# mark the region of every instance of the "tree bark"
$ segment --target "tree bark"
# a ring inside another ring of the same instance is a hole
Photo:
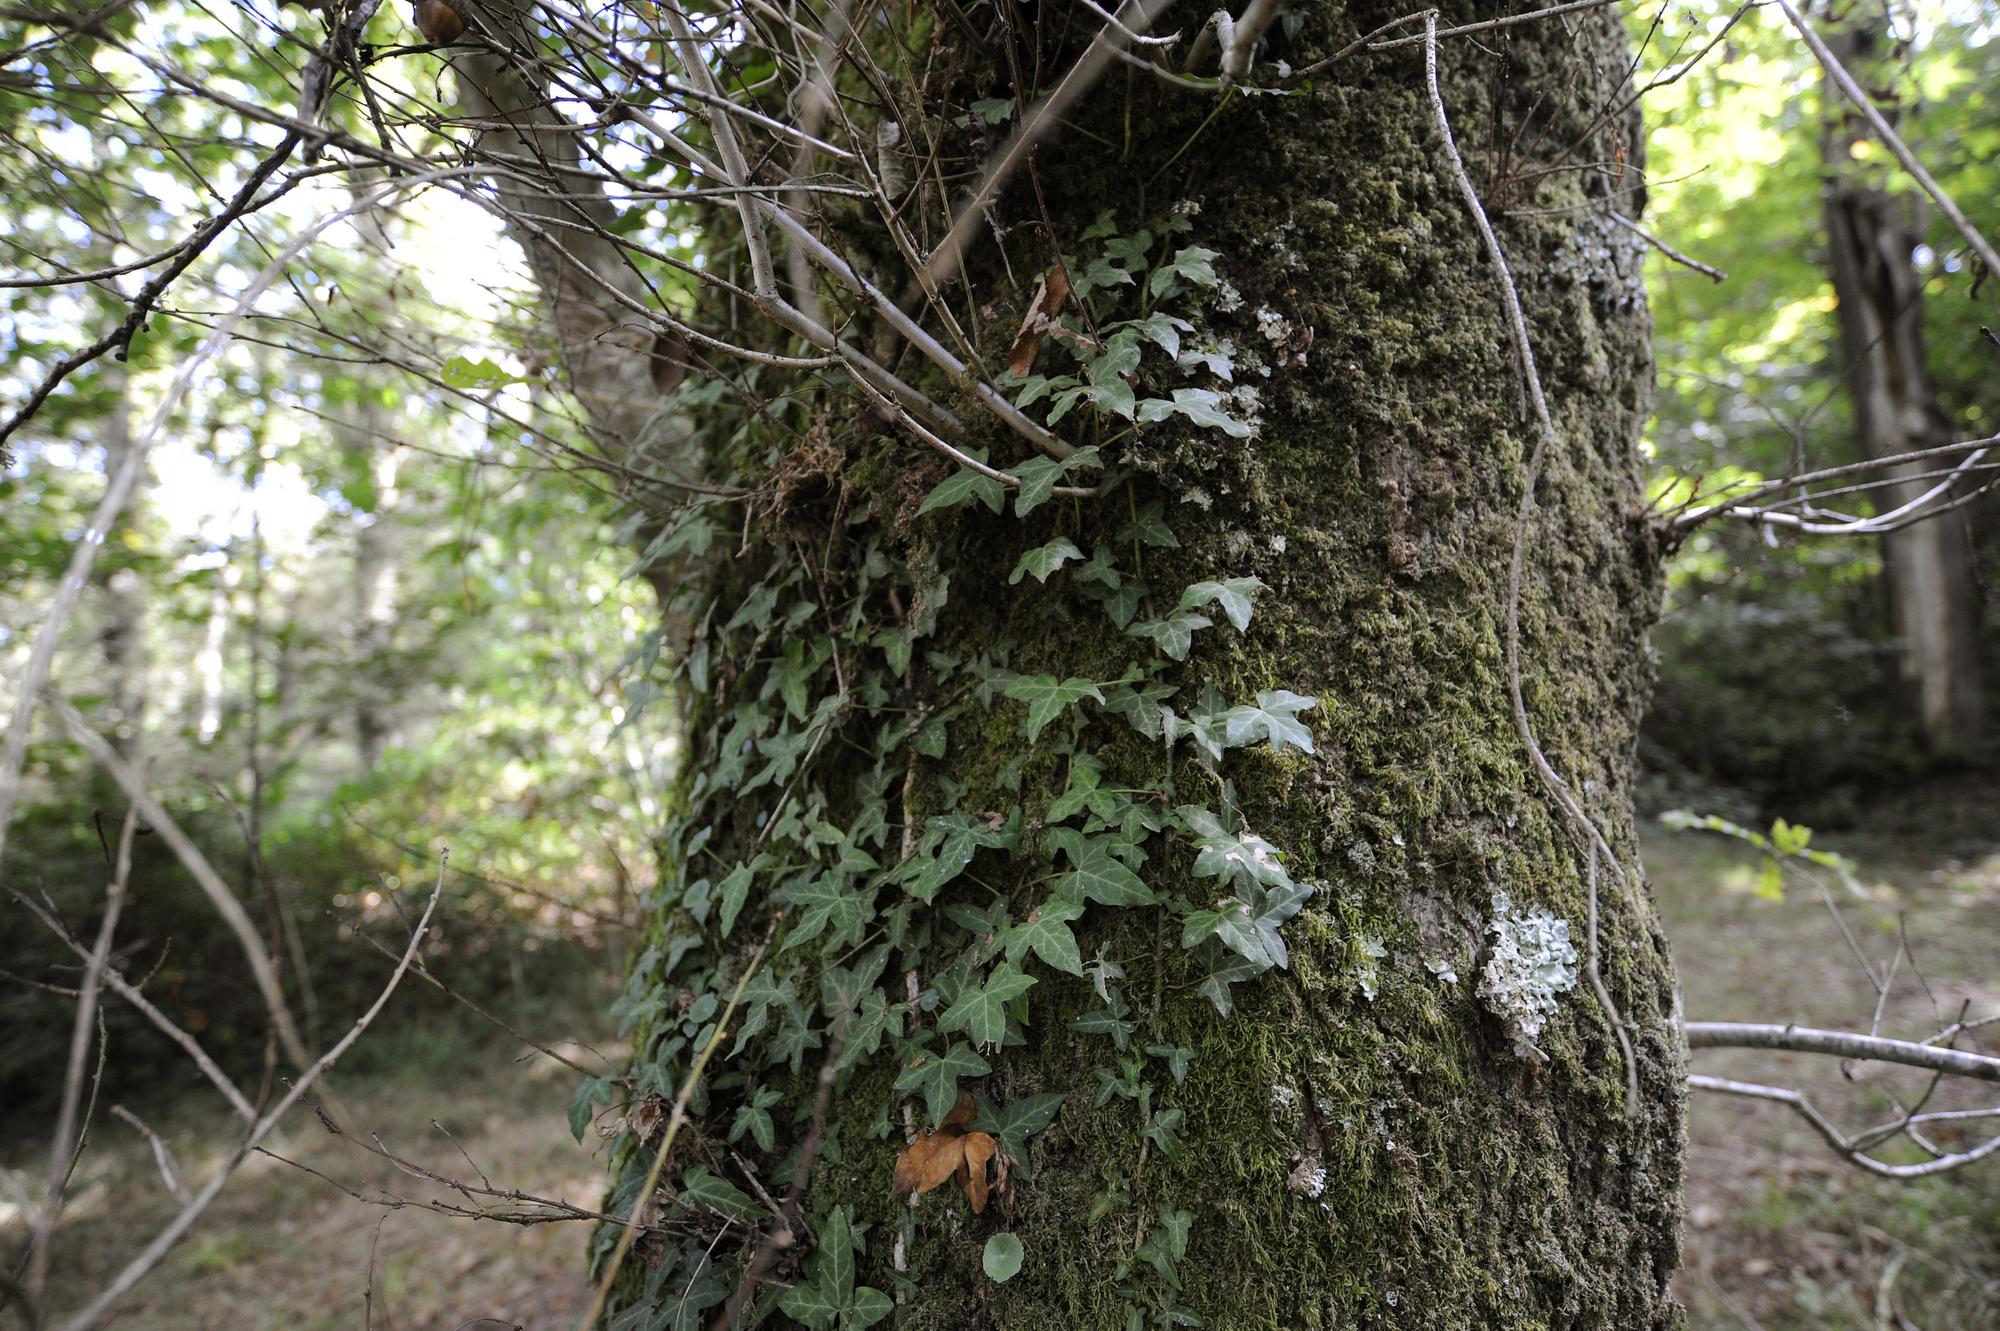
[[[611,1209],[631,1209],[662,1137],[641,1109],[673,1100],[718,1019],[728,1025],[662,1176],[661,1223],[618,1280],[635,1325],[712,1325],[750,1265],[772,1283],[742,1285],[771,1324],[864,1325],[880,1308],[814,1323],[778,1293],[841,1280],[827,1252],[867,1225],[848,1283],[892,1297],[898,1327],[1167,1326],[1178,1308],[1214,1327],[1641,1328],[1675,1325],[1683,1079],[1671,963],[1638,866],[1630,793],[1661,552],[1644,519],[1638,435],[1650,405],[1650,329],[1635,244],[1600,214],[1609,191],[1627,212],[1634,166],[1532,172],[1542,166],[1636,162],[1619,20],[1598,9],[1443,48],[1443,88],[1475,181],[1524,210],[1499,221],[1560,435],[1539,473],[1517,603],[1508,574],[1536,435],[1495,269],[1448,170],[1416,46],[1351,58],[1299,96],[1215,99],[1117,73],[1087,99],[994,208],[1008,235],[977,242],[952,308],[979,313],[981,351],[998,365],[1054,252],[1070,254],[1105,209],[1123,238],[1180,210],[1229,287],[1186,336],[1233,343],[1256,432],[1243,441],[1170,418],[1128,436],[1080,411],[1068,425],[1119,462],[1102,495],[994,516],[974,502],[923,515],[919,503],[953,471],[823,385],[795,432],[725,459],[761,501],[679,588],[685,622],[704,625],[686,662],[686,772],[652,936],[620,1006],[636,1045]],[[1224,808],[1275,846],[1312,897],[1283,931],[1288,963],[1233,987],[1231,1014],[1201,992],[1205,968],[1182,931],[1222,884],[1194,870],[1185,836],[1137,841],[1150,908],[1091,900],[1074,924],[1082,955],[1116,962],[1130,1033],[1107,1036],[1097,986],[1036,953],[1019,964],[1035,982],[960,1086],[999,1107],[1065,1095],[1051,1126],[1021,1142],[1008,1196],[977,1215],[950,1186],[910,1201],[891,1194],[896,1155],[938,1116],[908,1087],[957,1043],[948,1013],[996,969],[1001,940],[1059,900],[1067,811],[1051,807],[1094,765],[1105,789],[1160,816],[1178,801]],[[1085,702],[1036,729],[1007,690],[1044,674],[1055,680],[1161,682],[1178,712],[1285,690],[1313,696],[1311,751],[1234,748],[1218,770]],[[1587,983],[1563,994],[1529,1054],[1478,996],[1498,894],[1566,920],[1583,954],[1594,896],[1605,1009]],[[1264,584],[1245,633],[1212,618],[1181,662],[1158,660],[1076,570],[1021,576],[1019,556],[1060,537],[1145,585],[1140,618],[1166,619],[1184,585],[1249,576]],[[935,134],[1020,67],[1054,80],[1099,22],[1050,16],[960,57],[957,86],[922,88]],[[1592,871],[1587,834],[1552,800],[1510,713],[1505,642],[1518,612],[1525,711],[1548,761],[1617,855],[1623,875]],[[1296,69],[1400,12],[1305,3],[1268,40]],[[803,1155],[806,1190],[774,1262],[757,1204],[725,1230],[698,1170],[783,1198]],[[1016,839],[916,895],[894,866],[924,861],[941,817]],[[1025,1245],[1020,1273],[1001,1283],[981,1269],[987,1240],[1005,1231]],[[830,232],[894,258],[863,217]],[[1018,462],[1020,444],[995,426],[976,442]],[[1157,26],[1192,31],[1203,15],[1183,5]]]
[[[1928,371],[1923,334],[1923,283],[1912,256],[1921,239],[1916,200],[1890,192],[1884,181],[1855,164],[1848,150],[1866,136],[1866,126],[1834,91],[1828,101],[1836,110],[1827,135],[1827,173],[1824,208],[1846,376],[1857,438],[1865,456],[1880,459],[1945,445],[1955,438]],[[1962,758],[1977,751],[1985,721],[1978,633],[1978,601],[1972,546],[1962,513],[1951,512],[1898,529],[1881,537],[1889,607],[1896,638],[1898,670],[1915,733],[1933,758]],[[1936,484],[1935,466],[1907,464],[1883,470],[1892,483],[1879,492],[1878,512],[1913,502]],[[1878,43],[1865,18],[1833,35],[1832,44],[1849,64],[1866,59]]]

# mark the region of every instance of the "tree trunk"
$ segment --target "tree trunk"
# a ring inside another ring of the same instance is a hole
[[[114,550],[111,558],[98,560],[92,575],[103,597],[104,623],[99,637],[108,677],[106,691],[110,709],[105,730],[115,750],[128,760],[135,756],[143,742],[149,694],[149,656],[146,633],[147,596],[143,578],[124,564],[130,550]],[[96,435],[104,450],[104,474],[111,477],[122,466],[133,445],[129,396],[130,376],[124,365],[108,361],[102,371],[111,401]],[[138,527],[142,508],[145,482],[143,475],[115,539]]]
[[[1923,336],[1923,285],[1912,256],[1921,238],[1914,198],[1889,192],[1884,180],[1854,162],[1849,148],[1868,135],[1864,121],[1831,89],[1827,101],[1836,111],[1827,133],[1825,215],[1847,381],[1857,437],[1865,456],[1880,459],[1950,444],[1955,437],[1928,371]],[[1882,538],[1889,606],[1897,642],[1897,662],[1917,734],[1931,757],[1962,758],[1979,748],[1984,709],[1978,636],[1978,600],[1970,538],[1961,513],[1952,512],[1892,531]],[[1895,482],[1879,492],[1877,511],[1888,511],[1916,500],[1938,482],[1935,463],[1885,468],[1882,474]],[[1837,51],[1850,63],[1865,62],[1879,43],[1866,17],[1833,36]]]
[[[1650,402],[1649,324],[1634,246],[1591,206],[1634,183],[1606,165],[1635,153],[1618,19],[1599,10],[1444,45],[1443,88],[1475,180],[1535,212],[1499,221],[1557,423],[1528,522],[1518,607],[1525,714],[1550,763],[1623,866],[1603,870],[1533,764],[1508,701],[1509,565],[1536,435],[1495,269],[1449,170],[1416,46],[1350,58],[1297,97],[1200,95],[1115,70],[991,210],[1009,232],[979,240],[950,304],[997,367],[1057,251],[1080,278],[1102,260],[1087,322],[1043,341],[1036,369],[1052,375],[1150,313],[1185,317],[1179,362],[1152,343],[1100,376],[1058,430],[1103,449],[1102,494],[1030,504],[1026,489],[985,491],[834,384],[800,384],[781,433],[722,416],[711,464],[760,493],[742,537],[726,522],[680,588],[683,621],[703,626],[684,662],[686,774],[653,932],[619,1009],[636,1042],[631,1089],[587,1088],[620,1105],[611,1210],[630,1210],[661,1142],[661,1115],[712,1036],[720,1039],[660,1179],[659,1222],[616,1278],[633,1326],[716,1324],[740,1288],[770,1324],[931,1327],[1215,1327],[1640,1328],[1673,1325],[1683,1095],[1672,967],[1638,869],[1629,797],[1661,554],[1644,520],[1638,435]],[[940,57],[925,126],[863,127],[918,195],[909,225],[926,226],[925,149],[1022,68],[1053,84],[1099,21],[1080,16]],[[1549,943],[1561,919],[1585,959],[1594,896],[1604,1007],[1588,983],[1551,985],[1545,1026],[1508,998],[1513,949]],[[1301,67],[1400,11],[1299,4],[1262,55]],[[903,1163],[979,1159],[960,1185],[899,1197],[898,1154],[944,1119]],[[1010,434],[975,423],[973,441],[1018,476],[1047,475]],[[821,219],[829,235],[895,258],[866,215]],[[752,1193],[783,1206],[796,1169],[807,1183],[798,1213],[781,1224]],[[1127,432],[1119,385],[1160,406]],[[1192,33],[1203,15],[1184,5],[1156,26]],[[959,1090],[976,1096],[972,1124],[950,1115]],[[1018,1275],[1004,1275],[1008,1234],[1025,1248]],[[982,1131],[1012,1160],[991,1176]]]

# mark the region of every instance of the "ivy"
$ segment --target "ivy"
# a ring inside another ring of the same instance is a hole
[[[690,1103],[709,1143],[728,1143],[680,1162],[661,1266],[676,1270],[675,1292],[658,1296],[697,1324],[735,1285],[715,1259],[729,1226],[755,1231],[769,1220],[744,1188],[763,1177],[784,1176],[811,1127],[809,1099],[795,1091],[830,1060],[838,1094],[877,1097],[823,1136],[822,1158],[838,1165],[888,1146],[919,1104],[926,1139],[985,1133],[994,1144],[992,1187],[1032,1186],[1035,1140],[1087,1086],[1148,1155],[1180,1158],[1190,1110],[1178,1100],[1198,1075],[1190,1048],[1158,1028],[1162,991],[1194,989],[1226,1019],[1235,986],[1290,966],[1286,931],[1316,890],[1237,808],[1227,774],[1234,750],[1265,746],[1276,756],[1314,750],[1306,718],[1319,700],[1283,687],[1261,688],[1248,703],[1207,676],[1199,648],[1222,623],[1251,634],[1273,593],[1257,575],[1223,566],[1192,582],[1160,584],[1185,558],[1164,500],[1135,490],[1144,454],[1106,456],[1156,427],[1220,442],[1251,434],[1246,390],[1231,388],[1235,351],[1204,319],[1202,303],[1221,287],[1214,250],[1188,243],[1189,218],[1177,213],[1130,232],[1106,214],[1064,259],[1077,299],[1017,350],[1041,369],[1008,381],[1022,409],[1095,440],[1062,458],[969,450],[908,509],[912,491],[840,481],[849,539],[840,559],[776,542],[694,591],[677,675],[697,698],[698,756],[663,834],[669,872],[654,897],[658,926],[635,963],[635,985],[618,1006],[633,1065],[624,1079],[591,1079],[571,1102],[571,1127],[581,1136],[602,1104],[677,1094],[698,1051],[725,1021],[732,1029]],[[858,1281],[855,1209],[821,1206],[812,1225],[818,1250],[759,1306],[817,1331],[868,1326],[892,1316],[890,1297]],[[1144,1227],[1122,1224],[1116,1288],[1156,1326],[1199,1325],[1178,1299],[1188,1213],[1162,1208]],[[1065,1021],[1101,1064],[1077,1068],[1074,1086],[1028,1086],[1003,1104],[990,1059]],[[1037,671],[1053,658],[1032,635],[1060,631],[1080,606],[1111,655],[1089,677]],[[944,629],[989,598],[1011,629],[975,649],[946,639]],[[728,523],[694,511],[661,547],[712,550],[737,538]],[[797,445],[768,421],[744,418],[737,457],[783,459]],[[985,1268],[995,1281],[1011,1278],[1031,1256],[1011,1233],[991,1235]],[[1130,997],[1119,951],[1134,935],[1162,943]],[[951,764],[954,744],[978,744],[1001,761],[973,782]],[[973,584],[955,554],[973,540],[1007,579]],[[636,1133],[619,1137],[620,1188],[637,1188]],[[759,936],[770,939],[732,1014],[722,1011]],[[839,414],[792,398],[784,410],[838,432]],[[1132,1208],[1134,1176],[1111,1180],[1109,1209]],[[1095,485],[1104,499],[1055,504],[1058,488]],[[656,634],[640,651],[648,667],[671,654]],[[983,1200],[988,1180],[966,1181],[964,1205]],[[874,1064],[894,1071],[889,1088],[860,1074]],[[934,1211],[908,1212],[903,1224],[929,1224]],[[620,1215],[640,1199],[613,1190]]]

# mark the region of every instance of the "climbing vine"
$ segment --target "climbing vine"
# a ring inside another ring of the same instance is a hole
[[[1246,820],[1229,773],[1234,750],[1311,754],[1318,699],[1281,687],[1234,698],[1198,667],[1205,635],[1256,633],[1263,581],[1222,567],[1175,586],[1158,579],[1180,544],[1142,472],[1146,431],[1170,420],[1189,438],[1251,436],[1269,363],[1217,331],[1242,304],[1183,208],[1129,232],[1107,211],[1044,280],[1011,353],[1013,403],[1092,439],[1068,455],[991,466],[983,448],[915,496],[865,442],[831,424],[853,397],[832,380],[821,396],[735,410],[719,384],[690,385],[668,409],[696,415],[744,476],[760,463],[778,499],[742,543],[768,547],[684,601],[680,642],[663,635],[639,654],[655,693],[685,697],[694,756],[662,845],[668,875],[653,904],[657,922],[615,1013],[635,1049],[628,1073],[579,1086],[571,1126],[611,1139],[617,1179],[607,1210],[648,1225],[642,1269],[620,1275],[612,1325],[633,1330],[701,1325],[735,1291],[769,1229],[808,1240],[754,1295],[745,1323],[776,1311],[810,1328],[869,1326],[906,1290],[857,1284],[855,1254],[888,1244],[898,1282],[921,1213],[902,1209],[897,1233],[859,1222],[848,1206],[779,1203],[780,1181],[820,1166],[877,1162],[897,1195],[923,1196],[954,1178],[971,1211],[996,1213],[982,1269],[1001,1282],[1034,1260],[1033,1239],[1010,1228],[1015,1189],[1034,1186],[1034,1139],[1062,1115],[1069,1092],[1003,1098],[988,1081],[993,1058],[1060,1021],[1101,1052],[1084,1077],[1097,1109],[1125,1105],[1142,1152],[1099,1204],[1133,1226],[1112,1273],[1135,1325],[1200,1325],[1179,1294],[1190,1215],[1133,1198],[1148,1153],[1178,1158],[1192,1052],[1158,1030],[1158,995],[1134,996],[1123,961],[1092,939],[1154,935],[1181,958],[1172,968],[1227,1018],[1238,986],[1290,963],[1283,929],[1315,891]],[[1046,654],[1018,628],[968,650],[938,637],[939,613],[953,597],[978,594],[935,570],[983,560],[1014,589],[1059,583],[1123,634],[1124,657],[1072,676],[1030,666]],[[819,1074],[837,1093],[879,1096],[872,1133],[843,1141],[802,1088]],[[1013,759],[975,785],[946,762],[954,731],[992,735],[1000,727],[1016,741]],[[710,507],[694,506],[655,536],[650,559],[701,554],[727,535]],[[808,547],[787,504],[833,512],[846,551]],[[677,1096],[692,1128],[657,1162]],[[1063,978],[1084,985],[1085,1005],[1043,997]],[[606,1226],[596,1248],[603,1267],[617,1240]],[[1057,494],[1089,484],[1088,501]],[[689,1071],[714,1046],[705,1076]]]

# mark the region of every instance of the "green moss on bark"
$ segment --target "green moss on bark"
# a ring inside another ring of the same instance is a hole
[[[1236,988],[1236,1013],[1224,1019],[1194,989],[1201,976],[1150,912],[1092,910],[1078,929],[1083,950],[1119,960],[1147,1043],[1195,1051],[1184,1085],[1157,1069],[1155,1104],[1184,1114],[1175,1158],[1145,1143],[1132,1101],[1091,1102],[1110,1044],[1067,1025],[1096,1002],[1087,984],[1048,974],[1033,992],[1028,1045],[998,1055],[981,1091],[998,1102],[1053,1090],[1069,1097],[1005,1208],[977,1217],[948,1189],[906,1206],[888,1187],[903,1125],[884,1058],[842,1087],[810,1194],[871,1226],[860,1280],[901,1294],[896,1324],[909,1328],[1124,1327],[1132,1289],[1159,1278],[1131,1260],[1161,1206],[1194,1213],[1182,1298],[1210,1327],[1649,1328],[1677,1320],[1666,1282],[1677,1259],[1681,1087],[1667,950],[1643,888],[1603,890],[1602,971],[1638,1053],[1638,1101],[1630,1104],[1614,1031],[1586,987],[1565,996],[1531,1069],[1475,997],[1488,899],[1499,888],[1583,927],[1587,899],[1572,835],[1537,784],[1508,712],[1503,659],[1509,551],[1531,437],[1493,273],[1447,175],[1422,89],[1420,47],[1352,59],[1304,96],[1234,98],[1218,113],[1140,80],[1115,79],[1079,112],[1087,123],[1147,126],[1115,164],[1077,135],[1041,152],[1040,170],[1056,230],[1074,237],[1098,211],[1198,203],[1198,235],[1245,303],[1210,330],[1259,347],[1259,309],[1312,332],[1303,360],[1259,379],[1264,415],[1247,442],[1157,425],[1127,451],[1136,500],[1162,499],[1182,548],[1143,552],[1156,597],[1202,577],[1257,575],[1269,588],[1251,633],[1204,632],[1176,682],[1212,681],[1232,702],[1273,687],[1317,695],[1315,755],[1238,752],[1227,768],[1251,826],[1286,852],[1293,876],[1325,885],[1288,929],[1292,966]],[[1624,122],[1597,124],[1621,43],[1615,18],[1512,29],[1503,63],[1460,45],[1445,56],[1445,89],[1482,194],[1538,211],[1498,219],[1530,314],[1537,357],[1565,437],[1542,479],[1520,609],[1527,708],[1549,758],[1633,866],[1629,784],[1658,574],[1642,520],[1637,435],[1649,403],[1648,326],[1634,254],[1582,209],[1604,184],[1584,171],[1527,177],[1538,163],[1599,160]],[[1028,520],[915,516],[907,453],[873,452],[845,472],[880,541],[953,579],[934,641],[958,646],[1013,642],[1013,670],[1114,679],[1134,644],[1065,580],[1006,585],[1017,552],[1060,532],[1088,550],[1127,514],[1057,502]],[[947,780],[965,809],[1024,809],[1030,840],[1065,768],[1052,749],[1022,757],[1017,708],[997,707],[952,720],[947,758],[915,760],[903,788],[907,823],[944,810]],[[1124,782],[1167,779],[1206,798],[1196,765],[1110,726],[1094,747]],[[1299,65],[1379,21],[1374,13],[1302,4],[1305,25],[1284,50]],[[984,1239],[1005,1227],[1027,1244],[1022,1273],[1002,1286],[980,1272]],[[1024,297],[994,265],[975,271],[974,303],[1018,307]],[[1146,870],[1156,886],[1201,892],[1157,852]],[[1515,144],[1512,181],[1487,135]],[[1040,261],[1020,238],[1015,269]]]

